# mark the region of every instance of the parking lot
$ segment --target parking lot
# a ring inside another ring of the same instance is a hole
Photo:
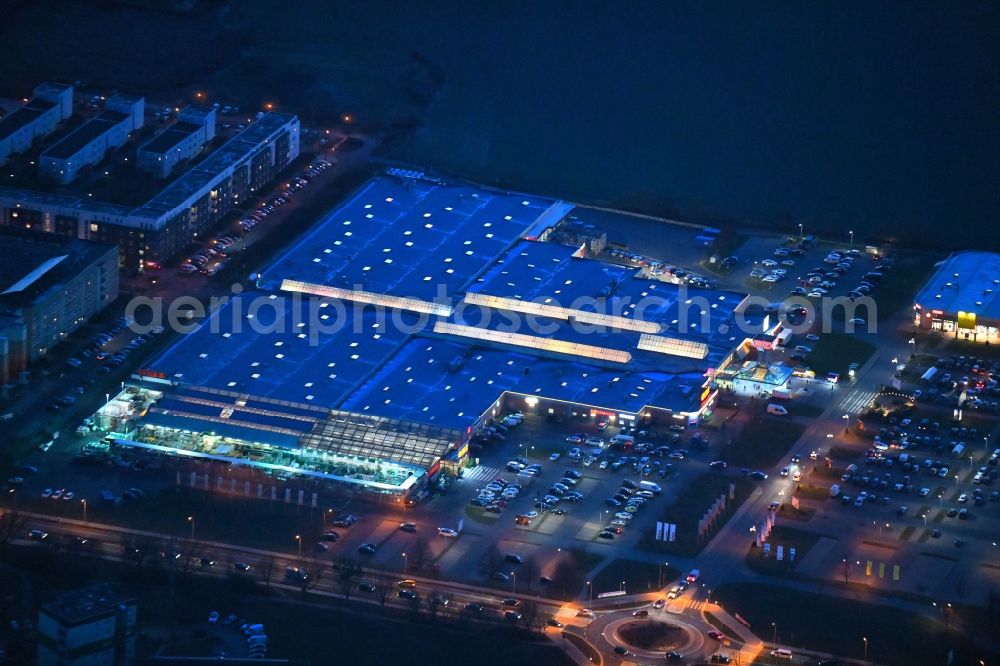
[[[880,283],[895,265],[892,258],[866,254],[863,248],[846,243],[841,246],[813,242],[810,238],[789,237],[778,243],[764,238],[751,239],[739,249],[736,266],[728,278],[732,280],[743,279],[743,286],[755,293],[766,294],[776,300],[789,296],[816,298],[845,296],[854,300],[867,296],[878,298]]]
[[[636,549],[642,537],[651,535],[666,505],[677,498],[692,477],[709,469],[710,451],[691,447],[691,433],[664,431],[653,436],[653,441],[624,450],[612,448],[611,441],[618,432],[612,424],[600,431],[592,419],[571,424],[549,424],[542,417],[528,415],[521,424],[508,429],[505,441],[488,444],[474,454],[480,463],[464,472],[445,494],[433,496],[428,502],[410,510],[398,504],[383,512],[367,511],[358,522],[340,532],[331,553],[355,553],[388,569],[443,573],[450,577],[519,590],[547,584],[570,549],[585,550],[591,565]],[[538,470],[536,475],[515,472],[507,465],[520,459],[520,464]],[[492,483],[497,501],[486,502],[479,500]],[[399,529],[403,522],[416,523],[411,532]],[[439,528],[456,530],[458,535],[439,535]],[[580,448],[580,458],[573,460],[568,452]],[[640,486],[662,488],[661,493]],[[631,462],[616,465],[623,457]],[[516,482],[520,490],[510,490]]]

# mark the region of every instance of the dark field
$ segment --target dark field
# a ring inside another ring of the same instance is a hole
[[[616,3],[401,3],[378,0],[362,3],[332,3],[327,0],[200,2],[190,14],[146,11],[114,2],[6,0],[0,39],[0,92],[22,94],[41,79],[78,80],[183,101],[197,85],[215,99],[254,108],[266,100],[310,118],[331,121],[348,112],[360,123],[405,134],[394,156],[508,187],[642,210],[681,219],[793,229],[800,222],[820,234],[862,229],[860,240],[894,236],[923,246],[1000,246],[1000,226],[980,224],[1000,212],[996,188],[1000,135],[994,114],[1000,100],[1000,53],[992,39],[1000,25],[1000,5],[982,0],[947,2],[884,0],[844,8],[841,3],[630,3],[626,13]]]
[[[738,611],[758,634],[770,640],[771,622],[777,624],[777,642],[790,646],[807,645],[812,649],[858,659],[864,657],[864,643],[861,639],[877,627],[878,639],[871,639],[868,657],[875,663],[896,666],[920,666],[947,663],[949,650],[954,649],[954,665],[972,665],[984,657],[989,664],[990,656],[974,648],[966,637],[955,630],[955,621],[936,623],[907,610],[850,599],[809,593],[761,584],[741,583],[724,585],[715,592],[716,600],[730,613]]]

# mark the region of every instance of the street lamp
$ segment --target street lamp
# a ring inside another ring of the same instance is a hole
[[[621,581],[620,585],[620,589],[623,593],[625,590],[625,581]]]
[[[300,535],[295,535],[295,537],[294,537],[297,542],[298,550],[298,556],[301,557],[302,551],[302,539]]]
[[[591,605],[592,603],[593,596],[592,591],[592,583],[591,581],[587,581],[588,590],[589,594],[589,604],[587,605]]]
[[[512,593],[516,594],[516,571],[512,571]]]
[[[662,576],[662,572],[663,566],[668,566],[669,568],[669,562],[665,562],[659,565],[659,570],[658,587],[661,588],[663,587]]]
[[[771,624],[773,632],[772,643],[772,645],[776,645],[776,623],[772,622]]]
[[[804,237],[803,224],[799,223],[799,234],[800,242]]]
[[[864,663],[867,664],[868,662],[868,639],[865,637],[863,637],[864,647]]]
[[[403,574],[405,575],[407,571],[407,555],[404,551],[401,555],[403,560]]]
[[[850,243],[852,250],[853,248],[854,240],[854,233],[852,229],[851,231],[849,231],[850,239]]]
[[[187,520],[190,524],[191,528],[190,531],[190,537],[192,540],[194,539],[195,523],[193,516],[189,516],[188,515]]]
[[[334,510],[331,508],[327,508],[323,513],[322,518],[323,516],[323,524],[324,530],[326,529],[328,516]]]
[[[87,522],[87,503],[86,499],[81,499],[82,506],[83,510],[83,518],[84,522]]]

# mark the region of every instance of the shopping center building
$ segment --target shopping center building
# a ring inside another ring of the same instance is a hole
[[[1000,342],[1000,254],[978,251],[967,251],[953,254],[938,265],[935,272],[918,294],[914,302],[914,325],[921,329],[937,331],[955,338],[975,342],[993,344]]]
[[[470,442],[502,414],[514,410],[546,416],[619,421],[623,426],[695,424],[711,413],[716,397],[711,373],[763,325],[759,320],[735,326],[745,294],[680,286],[637,277],[637,269],[581,257],[581,248],[531,240],[574,210],[564,202],[437,181],[422,174],[397,171],[375,178],[249,281],[247,286],[139,373],[124,394],[107,405],[119,445],[157,448],[355,485],[374,492],[406,494],[422,488],[440,469],[463,464]]]

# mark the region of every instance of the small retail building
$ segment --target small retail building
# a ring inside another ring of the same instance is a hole
[[[935,272],[918,294],[914,302],[914,325],[921,329],[941,332],[955,338],[975,342],[993,344],[1000,342],[1000,254],[982,251],[967,251],[955,253],[939,264]]]

